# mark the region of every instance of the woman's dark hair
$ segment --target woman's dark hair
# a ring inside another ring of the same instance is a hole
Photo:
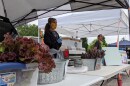
[[[50,18],[49,17],[48,22],[45,27],[45,33],[48,33],[49,32],[51,27],[50,24],[52,21],[56,21],[56,19],[54,18]]]
[[[98,38],[104,35],[100,34],[99,33]]]

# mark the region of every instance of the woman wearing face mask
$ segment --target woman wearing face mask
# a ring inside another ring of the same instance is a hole
[[[60,46],[61,48],[62,43],[62,39],[60,38],[58,33],[56,32],[57,22],[55,18],[50,18],[49,17],[48,22],[45,27],[44,41],[46,45],[48,45],[50,49],[54,49],[59,50]]]

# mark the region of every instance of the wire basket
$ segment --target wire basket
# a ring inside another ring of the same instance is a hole
[[[38,83],[39,85],[48,84],[56,83],[61,81],[65,78],[67,66],[68,65],[68,61],[66,60],[55,59],[54,62],[55,60],[56,68],[53,69],[52,72],[51,72],[48,74],[44,73],[40,71],[39,70]]]

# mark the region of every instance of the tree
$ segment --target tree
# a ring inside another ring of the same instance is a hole
[[[82,42],[82,47],[85,48],[86,52],[88,49],[88,42],[87,38],[81,38]]]
[[[108,45],[106,41],[104,36],[103,35],[102,47],[107,47]]]
[[[95,44],[97,40],[96,38],[95,40],[94,40],[89,44],[88,49],[89,50],[93,49]]]
[[[38,36],[38,26],[34,24],[32,25],[24,25],[17,27],[17,30],[20,36]]]

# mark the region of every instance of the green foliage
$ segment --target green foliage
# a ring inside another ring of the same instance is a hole
[[[96,43],[97,39],[93,40],[89,45],[88,50],[90,50],[94,48],[94,44]]]
[[[98,39],[93,40],[90,44],[89,43],[88,50],[90,50],[94,48],[94,45]],[[108,44],[106,42],[105,37],[103,37],[103,40],[101,44],[102,47],[107,47]]]
[[[82,47],[85,48],[86,52],[88,49],[88,42],[87,38],[81,38],[82,42]]]
[[[17,27],[17,30],[20,36],[38,36],[38,26],[33,24],[34,25],[24,25]]]
[[[103,47],[107,47],[108,45],[106,42],[105,37],[103,37],[102,46]]]

